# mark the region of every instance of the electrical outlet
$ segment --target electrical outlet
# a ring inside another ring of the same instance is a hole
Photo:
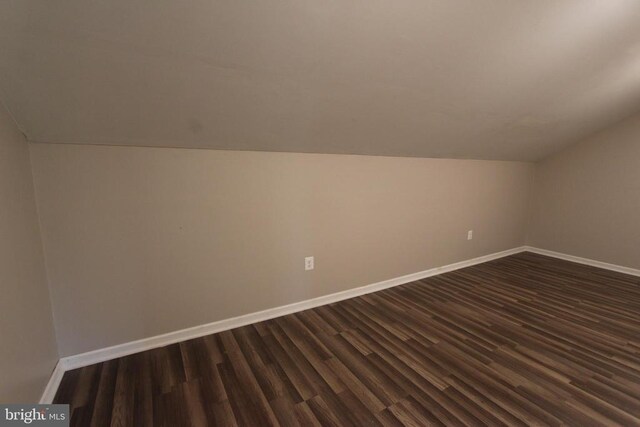
[[[467,236],[467,240],[472,240],[473,238],[473,230],[469,230]]]
[[[314,257],[312,256],[305,258],[305,271],[314,270]]]

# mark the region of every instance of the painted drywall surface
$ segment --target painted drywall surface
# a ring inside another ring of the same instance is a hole
[[[536,168],[532,214],[528,243],[536,247],[633,268],[640,268],[640,115],[636,115],[599,134],[539,163]]]
[[[529,163],[300,154],[74,145],[30,144],[59,341],[62,357],[320,296],[523,245],[533,165]],[[315,256],[315,271],[304,272],[305,256]],[[474,240],[466,241],[468,229],[474,229]]]
[[[309,0],[190,1],[171,0],[159,1],[13,0],[0,3],[0,90],[31,141],[44,142],[135,145],[428,157],[517,160],[537,160],[628,115],[636,108],[640,90],[640,2],[636,0],[434,1],[401,0],[332,2]]]
[[[0,403],[38,402],[58,358],[54,331],[35,201],[28,145],[4,108],[0,105],[0,339]]]

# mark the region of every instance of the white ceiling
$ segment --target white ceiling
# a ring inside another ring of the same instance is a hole
[[[1,0],[0,5],[0,95],[30,140],[44,142],[106,144],[487,159],[536,160],[640,110],[640,0],[189,0]]]

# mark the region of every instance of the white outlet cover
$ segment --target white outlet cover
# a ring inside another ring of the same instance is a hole
[[[469,230],[467,235],[467,239],[470,240],[474,239],[473,238],[473,230]]]
[[[314,257],[312,256],[310,257],[305,257],[305,269],[306,271],[313,270],[314,268]]]

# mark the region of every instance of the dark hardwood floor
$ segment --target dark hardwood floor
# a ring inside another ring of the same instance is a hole
[[[54,402],[71,404],[73,426],[202,426],[333,425],[338,426],[523,425],[640,425],[640,278],[634,277],[532,254],[523,253],[417,282],[268,321],[66,372]]]

